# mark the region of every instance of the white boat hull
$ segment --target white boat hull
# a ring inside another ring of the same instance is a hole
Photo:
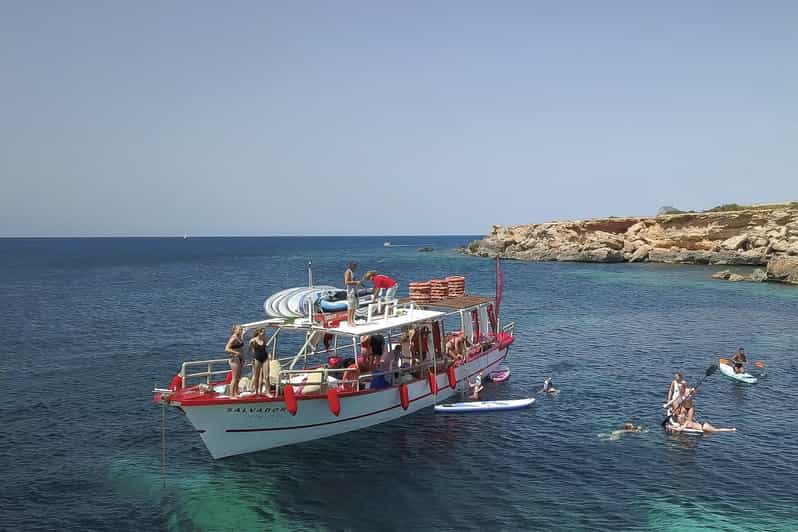
[[[457,393],[449,384],[446,372],[437,375],[437,395],[432,393],[427,378],[407,383],[409,402],[407,410],[402,407],[399,387],[394,387],[356,395],[340,397],[340,414],[336,417],[331,411],[326,397],[298,398],[296,415],[292,417],[283,401],[270,401],[194,406],[182,405],[188,419],[199,432],[212,457],[216,459],[278,447],[327,437],[390,421],[431,406]],[[455,369],[458,386],[477,375],[484,377],[506,358],[506,348],[492,350]]]

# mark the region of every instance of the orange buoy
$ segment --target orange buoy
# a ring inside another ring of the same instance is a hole
[[[177,391],[181,389],[182,387],[182,377],[178,374],[176,374],[173,378],[170,384],[170,389],[173,391]]]
[[[336,417],[339,416],[341,409],[340,401],[339,399],[337,390],[334,388],[329,388],[327,394],[328,405],[330,410]]]
[[[226,384],[228,384],[232,383],[232,371],[228,371],[224,382]]]
[[[448,369],[448,379],[449,385],[452,389],[456,389],[457,381],[455,371],[455,367],[451,365]]]
[[[437,394],[438,389],[437,386],[437,382],[436,375],[432,372],[434,371],[430,371],[428,374],[428,380],[430,388],[430,390],[433,394]]]
[[[400,395],[401,405],[404,410],[407,410],[409,406],[409,395],[408,388],[406,384],[402,384],[400,387]]]
[[[286,384],[283,389],[284,397],[287,411],[293,416],[296,415],[298,407],[293,386],[290,384]]]

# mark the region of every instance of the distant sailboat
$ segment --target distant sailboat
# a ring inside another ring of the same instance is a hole
[[[385,246],[383,247],[391,247],[392,245],[390,241],[388,240],[386,240],[383,245]]]
[[[188,232],[184,233],[183,238],[184,240],[188,239],[188,234],[186,233]]]

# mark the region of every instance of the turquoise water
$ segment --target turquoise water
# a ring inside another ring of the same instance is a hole
[[[284,287],[304,284],[307,261],[312,260],[316,281],[338,284],[348,258],[392,275],[402,283],[456,273],[467,275],[469,292],[493,293],[493,261],[459,256],[452,249],[471,237],[402,237],[393,243],[433,244],[433,253],[416,253],[415,246],[385,249],[378,238],[0,240],[2,374],[10,392],[0,400],[4,434],[0,442],[5,477],[0,495],[0,523],[11,530],[90,529],[242,530],[509,529],[798,530],[798,441],[795,435],[798,288],[711,280],[712,267],[505,262],[504,320],[515,320],[518,339],[511,350],[512,377],[507,383],[486,385],[485,399],[533,396],[549,373],[562,393],[539,399],[533,409],[485,415],[439,416],[428,410],[391,423],[315,442],[214,461],[180,412],[166,411],[168,459],[165,475],[160,466],[161,409],[149,402],[153,386],[166,384],[184,359],[218,355],[231,323],[260,318],[263,298]],[[737,426],[738,433],[698,437],[665,435],[657,428],[671,373],[680,368],[696,383],[708,365],[743,344],[752,359],[766,361],[766,374],[757,385],[747,387],[712,375],[696,399],[697,417],[719,426]],[[646,425],[650,431],[613,440],[600,437],[629,420]]]

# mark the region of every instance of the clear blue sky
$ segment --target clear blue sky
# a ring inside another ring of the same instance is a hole
[[[2,1],[0,15],[0,236],[81,235],[415,234],[483,234],[495,223],[512,224],[597,216],[652,215],[662,204],[697,210],[723,203],[798,200],[798,2],[592,2],[347,2],[198,2]]]

